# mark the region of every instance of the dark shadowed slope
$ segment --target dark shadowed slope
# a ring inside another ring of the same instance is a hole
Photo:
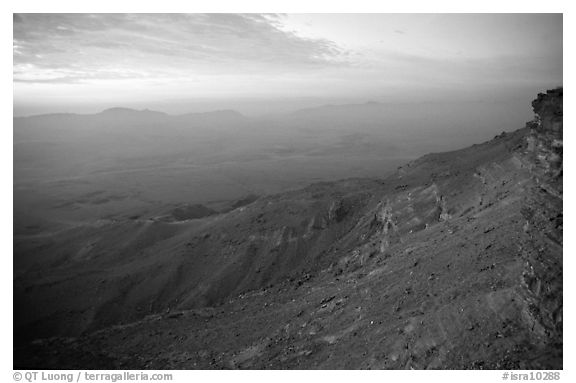
[[[384,181],[354,179],[313,185],[305,189],[262,198],[229,212],[188,221],[164,222],[152,220],[102,223],[55,235],[51,242],[29,243],[37,256],[15,260],[16,320],[15,368],[498,368],[549,369],[562,367],[562,89],[540,95],[533,105],[537,116],[525,129],[497,136],[493,140],[458,151],[428,155],[406,165]],[[36,258],[51,261],[50,271],[34,274]],[[31,341],[27,339],[52,335],[76,336]]]

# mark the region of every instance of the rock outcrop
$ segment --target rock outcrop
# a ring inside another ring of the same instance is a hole
[[[532,104],[534,112],[536,113],[535,119],[527,124],[530,129],[530,133],[527,139],[527,151],[534,166],[533,170],[535,171],[538,181],[551,187],[551,192],[562,195],[563,157],[563,88],[557,88],[559,89],[549,90],[546,94],[540,93],[537,98]]]
[[[537,340],[548,345],[551,354],[562,354],[563,314],[563,261],[562,257],[563,235],[563,161],[562,157],[563,139],[563,89],[549,90],[546,94],[539,94],[532,104],[536,118],[527,124],[531,131],[526,139],[525,160],[529,165],[534,181],[534,186],[527,191],[522,212],[526,220],[524,230],[530,245],[523,248],[522,256],[526,259],[523,280],[527,302],[525,316]]]

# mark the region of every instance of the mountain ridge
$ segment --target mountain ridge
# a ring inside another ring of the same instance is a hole
[[[15,116],[14,119],[28,119],[32,118],[55,117],[69,116],[82,117],[105,115],[145,115],[152,115],[176,118],[189,117],[206,116],[222,114],[229,116],[235,116],[245,118],[241,113],[231,109],[221,109],[203,112],[190,112],[179,114],[170,114],[160,111],[151,110],[146,108],[144,109],[137,109],[125,107],[110,107],[99,112],[93,113],[70,113],[66,112],[58,113],[54,113],[38,114],[26,116]]]

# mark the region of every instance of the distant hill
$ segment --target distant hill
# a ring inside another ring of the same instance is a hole
[[[84,114],[62,113],[37,115],[26,117],[14,117],[18,124],[31,124],[44,125],[48,122],[58,122],[66,124],[72,121],[75,123],[82,122],[90,124],[94,121],[100,122],[105,121],[116,125],[131,124],[137,123],[141,125],[146,125],[161,122],[167,124],[176,124],[184,122],[190,122],[207,124],[235,122],[246,118],[243,115],[235,111],[227,110],[199,113],[189,113],[181,115],[169,115],[165,113],[146,109],[141,110],[119,107],[114,107],[95,114]]]

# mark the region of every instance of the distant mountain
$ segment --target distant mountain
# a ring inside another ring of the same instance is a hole
[[[25,119],[55,118],[62,117],[81,117],[104,116],[110,116],[120,118],[133,117],[137,116],[144,117],[148,117],[185,118],[204,120],[214,119],[218,118],[222,119],[226,118],[230,119],[235,118],[246,118],[240,113],[233,110],[220,110],[205,112],[188,113],[177,115],[170,115],[166,113],[147,109],[140,110],[122,107],[113,107],[94,114],[57,113],[18,117],[13,118],[18,120]]]
[[[121,116],[122,115],[145,114],[159,114],[166,115],[165,113],[153,111],[146,109],[142,110],[138,110],[130,108],[118,107],[114,107],[112,108],[108,108],[97,114],[113,115],[117,115]]]
[[[239,129],[248,122],[247,118],[237,112],[230,110],[226,110],[201,113],[192,113],[181,115],[169,115],[165,113],[146,109],[140,110],[118,107],[114,107],[95,114],[54,114],[38,115],[27,117],[14,117],[15,134],[18,140],[25,135],[27,130],[33,133],[37,131],[44,131],[48,136],[51,131],[61,132],[63,135],[67,132],[90,131],[96,133],[113,129],[118,132],[126,131],[132,133],[138,131],[142,133],[147,132],[152,133],[156,130],[163,131],[170,129],[188,130],[192,131],[207,128],[223,128],[235,130]]]
[[[112,116],[120,118],[124,117],[137,116],[157,116],[157,117],[161,116],[165,117],[169,116],[166,113],[148,110],[149,109],[139,110],[129,108],[115,107],[113,108],[109,108],[97,114],[99,115]]]

